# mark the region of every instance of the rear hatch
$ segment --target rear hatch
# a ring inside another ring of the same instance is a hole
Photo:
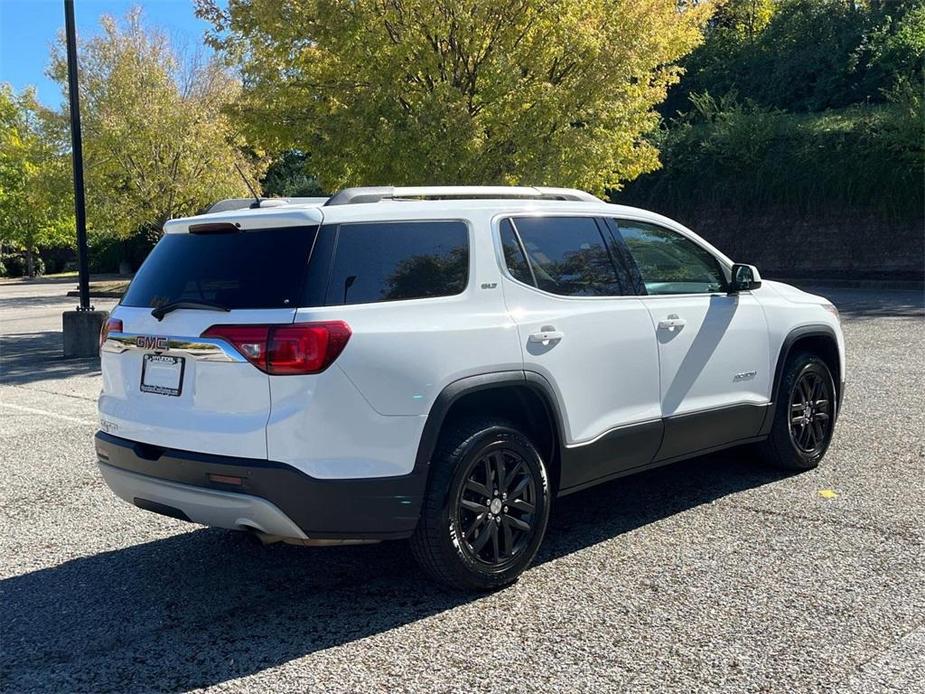
[[[226,339],[204,336],[213,325],[254,326],[292,323],[302,298],[310,253],[322,215],[315,209],[272,211],[237,214],[238,218],[195,218],[168,223],[167,232],[143,264],[107,324],[108,332],[101,352],[103,387],[99,403],[102,429],[114,435],[159,447],[251,458],[266,458],[266,425],[270,412],[269,375],[248,360],[248,344],[233,345]]]

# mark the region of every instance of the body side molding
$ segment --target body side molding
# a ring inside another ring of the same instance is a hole
[[[679,459],[696,455],[703,451],[759,436],[769,405],[761,404],[742,403],[677,415],[664,418],[665,429],[662,443],[655,457],[656,461]]]

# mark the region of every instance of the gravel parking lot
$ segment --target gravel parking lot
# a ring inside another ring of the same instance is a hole
[[[0,689],[11,692],[104,690],[425,691],[925,691],[925,326],[921,292],[820,290],[842,309],[849,359],[848,397],[832,449],[819,470],[793,476],[763,469],[748,451],[732,451],[628,478],[564,499],[557,505],[537,564],[512,588],[478,599],[445,593],[421,577],[403,543],[349,548],[262,547],[227,532],[194,526],[141,511],[114,498],[97,475],[92,443],[99,362],[60,359],[60,314],[76,302],[64,296],[71,282],[0,283],[0,520]]]

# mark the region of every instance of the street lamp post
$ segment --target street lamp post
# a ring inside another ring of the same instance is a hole
[[[66,311],[63,315],[63,349],[65,357],[91,357],[98,355],[98,337],[102,324],[109,315],[104,311],[96,311],[90,304],[85,198],[84,192],[82,144],[79,105],[77,50],[73,0],[64,0],[68,74],[68,88],[72,150],[76,235],[78,255],[80,304],[75,311]]]
[[[78,311],[92,311],[89,299],[89,277],[87,253],[86,218],[83,172],[83,158],[79,103],[77,51],[73,0],[64,0],[68,74],[68,86],[74,190],[74,199],[78,255],[80,302]]]

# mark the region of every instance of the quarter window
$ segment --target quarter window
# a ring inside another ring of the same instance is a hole
[[[502,247],[507,268],[514,278],[528,284],[535,284],[527,261],[522,248],[509,219],[505,219],[501,223],[500,230]]]
[[[332,270],[326,293],[326,303],[330,305],[353,304],[447,296],[461,293],[467,285],[469,258],[468,230],[464,223],[455,221],[428,221],[424,222],[393,222],[346,224],[339,226]]]
[[[617,220],[620,234],[639,268],[647,293],[651,295],[668,294],[709,293],[723,291],[727,283],[718,260],[706,250],[681,234],[652,224],[627,220]]]
[[[509,270],[514,277],[550,293],[567,296],[610,296],[628,293],[629,283],[625,272],[618,273],[607,242],[594,217],[521,217],[513,219],[513,226],[506,242],[506,231],[502,224],[502,244]],[[525,264],[522,251],[518,256],[513,250],[514,236],[518,237],[527,256]]]

